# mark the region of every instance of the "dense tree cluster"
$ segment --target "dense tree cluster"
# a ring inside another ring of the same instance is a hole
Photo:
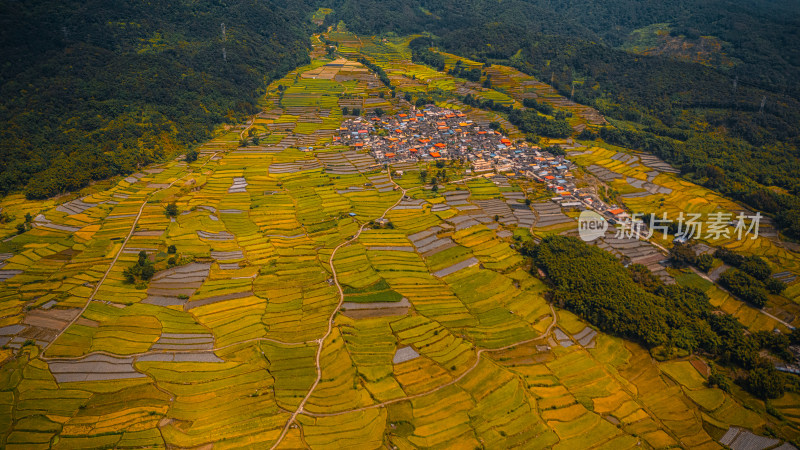
[[[386,73],[381,67],[365,58],[361,57],[358,61],[365,66],[377,74],[378,77],[383,84],[390,88],[392,88],[391,82]]]
[[[734,295],[745,301],[751,303],[759,308],[765,306],[768,300],[767,293],[762,282],[741,270],[737,269],[729,269],[720,276],[719,283],[727,289]]]
[[[542,102],[538,102],[535,98],[527,98],[523,100],[523,105],[527,108],[535,109],[543,114],[548,115],[554,115],[555,110],[550,104]]]
[[[555,235],[547,237],[538,245],[529,240],[521,246],[520,252],[532,257],[535,265],[543,270],[552,288],[553,300],[592,323],[603,331],[637,341],[652,349],[659,349],[661,355],[671,355],[674,348],[689,352],[702,351],[714,356],[724,363],[733,364],[747,370],[749,374],[741,383],[753,393],[764,398],[770,398],[782,394],[783,380],[770,363],[759,355],[760,350],[765,349],[782,358],[789,359],[789,337],[767,333],[746,334],[744,327],[732,316],[713,310],[706,295],[697,289],[664,284],[643,265],[632,265],[627,269],[611,254],[574,238]],[[719,375],[713,383],[725,385],[725,378]]]
[[[456,77],[467,79],[468,81],[479,82],[482,76],[482,71],[479,67],[468,68],[463,64],[461,60],[458,60],[453,67],[448,73]]]
[[[155,268],[152,262],[150,261],[146,252],[143,250],[139,252],[137,262],[123,271],[123,275],[127,283],[134,283],[138,281],[147,281],[151,279],[155,273]]]
[[[129,172],[208,139],[214,127],[223,122],[233,122],[256,111],[256,100],[266,81],[279,77],[308,59],[308,43],[305,14],[311,3],[303,1],[289,3],[270,0],[256,3],[237,0],[222,3],[204,0],[196,2],[113,2],[68,0],[27,3],[0,1],[0,61],[0,169],[0,194],[26,186],[28,198],[40,198],[79,188],[91,181]]]
[[[559,138],[564,138],[570,136],[573,130],[567,121],[563,119],[550,119],[533,110],[527,110],[515,109],[509,113],[509,121],[516,126],[522,131],[548,137]]]
[[[409,47],[412,53],[412,62],[420,64],[424,64],[432,67],[440,71],[444,71],[445,67],[445,59],[443,55],[432,51],[430,49],[433,45],[432,40],[428,37],[418,37],[409,42]]]
[[[484,109],[507,113],[513,110],[513,106],[495,102],[494,100],[481,98],[474,96],[470,93],[462,97],[462,102],[467,105],[479,108]]]
[[[758,306],[763,306],[767,300],[767,292],[774,294],[780,294],[787,286],[781,281],[771,277],[772,271],[765,260],[755,255],[741,255],[724,248],[719,248],[713,255],[725,263],[736,268],[726,271],[720,279],[720,283],[728,289],[735,295]]]

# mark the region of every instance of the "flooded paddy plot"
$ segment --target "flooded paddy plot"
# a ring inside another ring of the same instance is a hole
[[[565,215],[557,204],[550,202],[542,202],[538,203],[534,203],[531,205],[539,219],[533,224],[537,228],[545,228],[553,225],[557,225],[572,222],[573,219]]]
[[[376,302],[370,303],[344,302],[341,308],[344,315],[353,319],[359,319],[392,316],[403,316],[407,314],[411,304],[407,298],[403,298],[398,302]]]
[[[163,306],[173,306],[185,304],[188,298],[195,293],[197,289],[201,286],[210,273],[210,264],[206,263],[191,263],[187,265],[165,270],[155,274],[147,290],[147,297],[143,302],[147,304],[151,304]]]
[[[147,377],[145,375],[135,370],[133,366],[134,358],[130,357],[115,357],[99,354],[95,354],[74,360],[54,360],[49,363],[50,370],[58,383],[85,381],[97,381],[116,380]]]

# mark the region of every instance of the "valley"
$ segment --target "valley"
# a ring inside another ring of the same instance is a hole
[[[769,449],[800,440],[800,392],[764,402],[735,384],[726,390],[709,386],[710,358],[698,351],[658,361],[644,346],[606,333],[551,300],[548,285],[519,251],[525,241],[576,235],[579,211],[552,199],[560,189],[521,169],[541,158],[570,165],[556,171],[579,192],[630,213],[753,213],[742,205],[680,177],[677,170],[651,154],[586,137],[582,132],[613,125],[596,110],[568,99],[544,82],[505,65],[486,65],[437,50],[445,62],[445,72],[412,61],[411,37],[358,36],[339,26],[312,37],[311,61],[269,84],[255,114],[243,123],[218,129],[213,139],[200,145],[195,162],[182,155],[50,200],[25,200],[21,193],[3,197],[0,208],[18,220],[0,224],[0,341],[0,442],[6,448],[250,447],[255,448],[343,447],[708,448],[748,441]],[[621,242],[610,233],[594,243],[624,261],[643,264],[664,283],[694,287],[707,294],[713,307],[736,318],[750,332],[777,330],[786,335],[800,322],[800,255],[765,219],[759,237],[696,242],[762,258],[788,283],[782,294],[771,294],[763,310],[744,302],[691,269],[665,264],[674,238]],[[357,124],[372,123],[366,134],[375,140],[381,123],[401,124],[411,112],[452,114],[478,132],[492,132],[507,151],[509,166],[487,150],[458,153],[446,142],[440,155],[403,153],[401,162],[345,135]],[[572,135],[525,142],[529,134],[512,123],[504,107],[522,108],[533,99],[554,109],[541,120],[568,122]],[[481,70],[487,85],[447,73],[457,66]],[[135,265],[153,268],[152,278],[125,276]],[[532,159],[514,162],[516,149]]]

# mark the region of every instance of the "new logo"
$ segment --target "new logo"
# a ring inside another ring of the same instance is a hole
[[[578,219],[578,229],[580,238],[588,243],[604,235],[608,228],[608,223],[603,216],[596,212],[591,210],[585,210],[580,215]]]

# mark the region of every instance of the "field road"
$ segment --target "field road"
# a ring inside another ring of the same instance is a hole
[[[355,241],[367,224],[363,224],[352,238],[338,245],[333,251],[330,257],[329,262],[333,275],[333,280],[339,291],[339,301],[328,321],[328,329],[325,335],[318,340],[319,345],[316,355],[315,361],[317,376],[309,391],[300,403],[287,422],[278,438],[271,448],[276,449],[280,444],[299,414],[304,414],[315,417],[334,416],[384,407],[391,404],[421,397],[434,393],[458,382],[478,366],[483,353],[488,352],[502,351],[516,346],[534,342],[546,338],[557,324],[557,315],[553,306],[549,305],[553,319],[543,334],[535,338],[522,341],[494,349],[481,349],[477,351],[474,364],[454,379],[429,391],[351,410],[322,414],[310,413],[303,410],[304,406],[321,380],[321,373],[320,358],[324,341],[331,334],[333,321],[343,302],[344,298],[343,288],[339,282],[336,270],[333,263],[334,256],[339,249],[348,245]],[[381,214],[381,219],[393,208],[401,202],[407,191],[398,185],[391,177],[391,172],[389,176],[392,182],[402,193],[401,198]]]
[[[411,400],[429,395],[457,383],[478,366],[480,362],[481,355],[486,352],[493,352],[506,350],[518,346],[538,341],[546,338],[557,324],[557,315],[552,304],[548,304],[551,310],[553,320],[544,333],[538,337],[510,344],[503,347],[492,349],[479,349],[476,354],[476,359],[473,365],[463,372],[457,377],[446,383],[428,391],[409,396],[403,397],[364,407],[330,413],[317,413],[303,412],[307,415],[314,417],[326,417],[335,416],[372,409],[384,407],[399,402]]]
[[[87,301],[79,313],[62,329],[55,336],[42,350],[42,359],[44,359],[44,355],[47,349],[71,326],[84,314],[86,310],[93,300],[103,283],[118,260],[129,240],[135,231],[139,220],[148,201],[153,194],[162,190],[170,188],[193,172],[188,172],[184,175],[176,179],[165,188],[158,189],[146,195],[146,196],[134,220],[130,230],[112,261],[101,279],[97,283]],[[217,155],[216,151],[201,167],[203,167]]]
[[[339,291],[339,300],[334,310],[329,317],[328,322],[327,330],[324,336],[317,340],[318,346],[315,359],[315,363],[317,375],[315,380],[305,397],[302,400],[287,422],[276,442],[271,448],[274,449],[278,446],[285,436],[298,415],[303,411],[304,406],[320,382],[322,373],[321,372],[320,359],[325,339],[329,337],[333,330],[333,321],[337,313],[340,309],[344,301],[344,293],[337,274],[333,261],[338,250],[352,243],[357,239],[368,224],[366,223],[361,226],[356,234],[348,240],[340,244],[333,250],[329,259],[329,265],[331,269],[334,283]],[[389,179],[401,192],[400,198],[392,205],[384,211],[380,218],[384,218],[389,211],[400,203],[406,194],[406,190],[399,186],[391,177],[391,172],[389,172]]]
[[[705,280],[710,282],[715,285],[718,289],[722,290],[727,293],[736,298],[736,297],[719,284],[714,282],[708,275],[699,270],[693,266],[689,266],[692,271]],[[795,327],[790,324],[771,314],[759,308],[756,308],[757,312],[766,316],[780,323],[788,328],[788,329],[793,330]],[[646,240],[653,245],[661,250],[665,255],[669,256],[669,250],[657,243],[650,240]]]

